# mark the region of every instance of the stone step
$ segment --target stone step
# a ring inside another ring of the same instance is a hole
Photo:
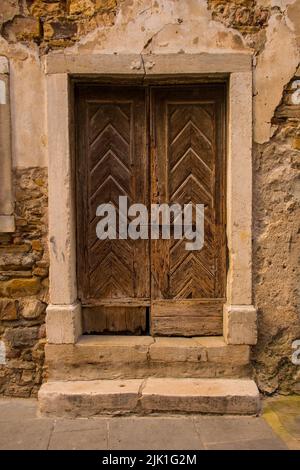
[[[197,413],[232,414],[258,414],[260,408],[259,393],[254,381],[247,379],[231,379],[157,378],[151,378],[146,379],[75,381],[57,381],[44,383],[39,392],[39,402],[40,410],[43,414],[61,416],[84,417],[100,415],[124,415],[131,413],[145,415],[153,413]]]
[[[240,378],[249,376],[249,345],[227,345],[222,337],[196,337],[192,338],[172,337],[128,336],[102,336],[82,336],[76,344],[46,344],[46,363],[48,370],[48,380],[83,380],[145,378],[150,376],[157,377],[187,377],[202,378],[223,377]]]

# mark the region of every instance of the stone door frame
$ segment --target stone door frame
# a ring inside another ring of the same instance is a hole
[[[202,78],[211,79],[228,78],[227,169],[226,224],[229,265],[227,276],[227,301],[224,306],[223,319],[223,334],[227,344],[255,344],[257,338],[256,311],[252,303],[252,56],[247,53],[134,55],[98,54],[71,55],[58,52],[49,54],[46,58],[44,65],[47,83],[47,107],[49,190],[49,239],[50,261],[50,303],[47,309],[46,323],[48,343],[75,343],[82,332],[81,319],[81,306],[77,296],[76,261],[76,227],[75,196],[73,170],[74,141],[72,133],[74,118],[70,78],[74,77],[87,79],[117,77],[128,79],[184,80],[186,82]]]

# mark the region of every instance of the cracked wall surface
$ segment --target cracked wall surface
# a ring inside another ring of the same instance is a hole
[[[253,196],[253,295],[259,316],[259,340],[251,355],[259,388],[266,393],[300,391],[299,368],[291,363],[292,341],[300,337],[299,288],[299,208],[300,102],[299,98],[300,72],[300,0],[186,0],[61,0],[2,0],[0,4],[0,54],[8,57],[10,65],[13,161],[15,172],[42,171],[47,167],[47,147],[45,81],[42,60],[50,51],[63,50],[67,53],[85,54],[98,53],[150,53],[250,52],[254,54],[253,170],[254,191]],[[10,368],[9,384],[16,383],[18,387],[5,386],[0,391],[9,394],[22,394],[22,387],[26,388],[24,395],[35,393],[41,378],[35,378],[26,384],[20,380],[20,374],[32,360],[24,354],[23,369]],[[28,328],[20,318],[10,320],[8,325],[0,310],[0,342],[10,329]],[[18,245],[13,238],[3,237],[0,249],[9,250]],[[20,280],[21,267],[17,266],[10,279]],[[20,345],[10,354],[24,353],[29,347]],[[0,366],[1,375],[7,379],[8,364]],[[15,184],[16,208],[18,205],[18,180]],[[13,298],[7,291],[4,298],[8,301]]]

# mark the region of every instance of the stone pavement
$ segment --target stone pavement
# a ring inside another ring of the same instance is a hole
[[[86,419],[82,418],[72,419],[58,419],[39,417],[37,411],[37,401],[32,399],[15,399],[1,398],[0,403],[0,449],[35,449],[56,449],[135,450],[170,450],[175,449],[185,450],[226,449],[288,449],[283,441],[277,437],[263,418],[245,417],[202,416],[142,417],[102,417]]]
[[[279,396],[268,399],[265,403],[263,416],[267,422],[273,429],[276,434],[283,439],[290,449],[300,450],[300,395],[296,396]]]

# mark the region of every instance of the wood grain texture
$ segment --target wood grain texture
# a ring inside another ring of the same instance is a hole
[[[85,308],[84,320],[88,331],[127,331],[132,332],[143,331],[146,320],[146,306],[151,306],[151,333],[161,335],[222,335],[222,306],[224,302],[226,273],[225,194],[225,86],[215,85],[142,87],[102,86],[79,87],[77,91],[77,191],[78,287],[80,298]],[[129,205],[136,202],[145,204],[149,208],[150,203],[205,204],[205,232],[204,247],[197,251],[186,251],[186,239],[176,240],[172,235],[170,240],[97,240],[96,227],[99,218],[95,217],[97,206],[102,203],[113,203],[118,216],[118,199],[120,195],[127,196]]]
[[[152,241],[152,299],[184,298],[189,299],[223,297],[226,266],[225,225],[224,203],[225,195],[225,166],[223,148],[220,142],[221,134],[220,121],[222,110],[222,89],[177,89],[155,89],[152,96],[153,123],[152,160],[152,201],[160,203],[201,204],[205,205],[205,222],[204,247],[197,251],[188,251],[185,246],[186,240],[164,240]]]
[[[126,307],[104,306],[96,306],[94,307],[85,307],[82,309],[83,327],[83,332],[91,334],[100,333],[104,334],[112,333],[140,335],[146,332],[146,307]]]
[[[207,300],[156,301],[152,302],[151,307],[152,322],[151,323],[151,334],[154,336],[189,336],[222,335],[222,317],[223,303],[221,299],[205,299]]]
[[[204,204],[205,209],[204,234],[204,247],[197,251],[186,251],[186,239],[151,240],[151,322],[153,334],[181,335],[206,334],[220,334],[222,327],[222,303],[219,299],[224,298],[226,271],[225,197],[225,168],[224,135],[225,118],[224,109],[225,93],[222,87],[199,87],[181,87],[157,88],[152,90],[151,104],[152,114],[152,144],[151,158],[152,202],[174,204]],[[178,304],[177,311],[170,299],[189,299],[190,304]],[[153,302],[157,299],[165,299],[165,303],[160,308]],[[199,304],[199,299],[215,299],[206,304]],[[186,312],[193,312],[187,318]]]
[[[106,299],[133,299],[150,297],[148,240],[140,240],[134,241],[129,238],[122,240],[98,240],[96,233],[96,226],[100,219],[96,214],[96,210],[99,205],[105,203],[112,203],[116,209],[117,221],[119,217],[119,196],[127,196],[129,205],[139,202],[147,205],[148,187],[146,114],[145,91],[139,88],[109,87],[91,87],[79,89],[79,116],[80,124],[78,131],[79,152],[77,189],[78,205],[78,275],[81,300],[85,303]]]

